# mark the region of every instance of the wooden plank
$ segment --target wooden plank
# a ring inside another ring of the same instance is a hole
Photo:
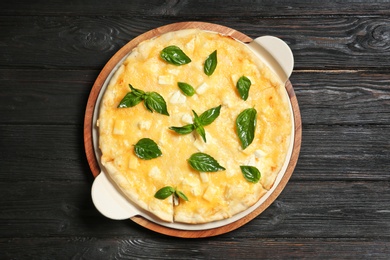
[[[83,143],[82,126],[69,126],[65,125],[47,126],[33,126],[11,125],[9,126],[0,126],[0,147],[2,147],[0,155],[1,166],[0,171],[0,181],[15,181],[19,180],[42,181],[51,181],[88,180],[92,183],[92,174],[87,163],[84,151]]]
[[[85,110],[90,90],[97,75],[98,71],[48,70],[14,70],[6,69],[0,71],[0,83],[1,87],[0,102],[0,123],[15,124],[83,124]]]
[[[283,238],[296,239],[303,238],[334,238],[374,240],[380,238],[388,241],[390,237],[390,211],[388,207],[390,182],[376,182],[300,181],[291,181],[276,201],[260,215],[245,225],[220,237],[241,239]],[[91,182],[86,181],[82,182],[16,181],[11,180],[7,182],[0,182],[0,194],[2,198],[7,198],[0,201],[1,210],[0,215],[0,232],[3,238],[60,237],[106,237],[146,238],[161,237],[156,233],[145,229],[128,220],[118,221],[107,219],[98,213],[92,204],[90,193]]]
[[[390,120],[390,79],[387,72],[381,72],[359,71],[354,72],[346,71],[294,71],[291,78],[292,83],[299,103],[303,125],[319,124],[332,125],[369,125],[376,124],[380,125],[389,124]],[[99,72],[98,70],[43,70],[0,69],[0,84],[1,88],[0,101],[0,124],[83,124],[84,117],[87,100],[93,84]]]
[[[25,1],[11,2],[3,3],[0,15],[111,15],[120,15],[158,17],[178,17],[182,16],[186,17],[207,18],[214,15],[218,18],[235,16],[248,17],[296,16],[307,15],[332,15],[336,14],[343,15],[362,15],[366,14],[375,15],[388,15],[390,8],[389,2],[385,0],[377,1],[312,1],[308,2],[304,0],[292,1],[285,1],[281,0],[275,1],[199,1],[171,1],[127,1],[113,0],[109,2],[88,0],[78,1],[63,1],[49,2],[41,0],[33,1],[23,0]]]
[[[376,180],[389,180],[390,158],[390,141],[388,137],[390,130],[390,126],[380,126],[376,127],[372,126],[363,127],[359,126],[329,126],[319,127],[312,126],[303,128],[301,151],[297,166],[292,177],[293,180]]]
[[[295,71],[292,75],[291,80],[300,106],[302,121],[303,124],[349,125],[366,124],[389,124],[390,120],[390,78],[388,72],[379,73],[368,71],[319,71],[314,73],[302,71]]]
[[[307,126],[303,128],[301,153],[299,157],[297,166],[292,176],[292,180],[388,180],[390,165],[390,141],[388,137],[390,126]],[[3,150],[0,154],[1,168],[0,181],[9,181],[11,176],[16,180],[43,181],[48,180],[79,181],[87,179],[92,180],[92,174],[87,163],[84,151],[82,126],[66,125],[39,125],[33,126],[23,125],[0,125],[0,146]],[[33,164],[35,169],[30,169]]]
[[[141,238],[131,239],[124,236],[118,238],[70,237],[0,239],[2,246],[2,254],[5,259],[168,259],[225,259],[227,255],[232,259],[352,259],[387,259],[390,253],[389,242],[378,240],[369,241],[365,240],[333,239],[243,239],[229,238],[193,240],[169,238],[156,236],[148,239]]]
[[[2,48],[7,50],[0,55],[0,67],[38,68],[99,69],[123,46],[133,38],[151,29],[175,22],[188,20],[187,16],[177,20],[172,18],[120,16],[111,17],[103,16],[75,16],[67,17],[55,16],[51,17],[31,16],[1,16],[0,21],[0,33],[2,37]],[[377,68],[382,69],[389,66],[390,55],[388,51],[389,43],[387,36],[390,17],[319,17],[315,19],[309,18],[252,18],[241,17],[239,24],[235,18],[217,19],[205,19],[206,22],[215,22],[242,32],[253,38],[264,35],[273,35],[279,37],[288,43],[294,52],[296,69],[346,69]]]

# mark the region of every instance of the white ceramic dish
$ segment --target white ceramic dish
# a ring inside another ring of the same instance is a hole
[[[168,223],[158,219],[153,215],[139,208],[126,198],[111,180],[105,172],[104,166],[100,164],[101,153],[99,148],[98,131],[96,124],[99,115],[99,105],[106,88],[113,75],[127,57],[127,55],[121,59],[107,77],[99,93],[93,113],[92,126],[92,138],[95,155],[100,166],[101,172],[95,179],[93,184],[91,193],[94,205],[105,216],[112,219],[119,220],[128,219],[134,216],[140,216],[159,225],[174,229],[185,230],[203,230],[216,228],[224,226],[234,222],[248,215],[260,206],[268,199],[278,186],[282,179],[288,166],[292,152],[294,143],[294,118],[291,103],[289,103],[292,124],[290,145],[285,162],[272,188],[256,203],[251,207],[246,210],[227,219],[203,224]],[[283,82],[286,82],[292,73],[294,63],[293,54],[287,44],[280,39],[272,36],[264,36],[255,39],[246,45],[258,59],[265,63],[278,75]],[[285,93],[288,96],[287,90]]]

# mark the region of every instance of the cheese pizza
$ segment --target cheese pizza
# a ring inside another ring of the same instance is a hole
[[[287,94],[283,83],[272,71],[253,55],[246,45],[230,37],[207,31],[195,29],[186,29],[167,33],[141,43],[131,51],[110,80],[102,99],[97,123],[99,128],[99,146],[102,153],[101,162],[108,174],[126,196],[135,204],[163,221],[196,224],[226,219],[252,206],[271,188],[286,159],[292,133],[292,117]]]

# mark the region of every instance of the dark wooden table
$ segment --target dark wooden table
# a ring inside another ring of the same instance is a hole
[[[390,1],[384,1],[249,1],[153,1],[55,1],[21,1],[0,2],[0,259],[122,259],[126,258],[163,259],[253,259],[257,258],[338,259],[390,259]],[[83,142],[83,120],[88,95],[97,76],[110,57],[131,39],[154,28],[179,21],[201,21],[215,23],[230,27],[253,37],[269,34],[282,38],[289,44],[295,54],[295,68],[291,79],[301,110],[303,129],[303,141],[298,164],[285,190],[267,210],[246,225],[234,231],[214,237],[198,239],[186,239],[166,236],[146,229],[131,221],[116,221],[105,218],[93,206],[90,195],[93,178],[85,156]]]

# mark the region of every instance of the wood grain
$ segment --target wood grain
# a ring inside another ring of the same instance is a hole
[[[2,115],[0,118],[0,124],[56,124],[60,125],[67,124],[82,124],[84,112],[90,89],[97,75],[97,71],[64,71],[24,70],[0,69],[0,84],[5,87],[1,88],[0,101],[0,112]]]
[[[375,124],[382,125],[387,125],[390,121],[390,78],[388,72],[348,71],[321,71],[317,73],[294,71],[291,78],[302,112],[302,118],[303,124],[307,124],[316,125],[320,124],[327,125],[360,125],[364,124],[369,125]]]
[[[301,150],[296,168],[290,181],[312,181],[317,180],[330,181],[334,180],[343,181],[390,181],[389,171],[390,167],[390,142],[388,136],[390,125],[368,125],[364,126],[352,125],[303,125],[302,134],[303,138]],[[83,125],[23,125],[19,125],[0,125],[0,146],[3,150],[0,154],[1,170],[4,174],[0,174],[0,182],[27,181],[35,181],[39,182],[52,181],[70,182],[87,180],[92,183],[92,174],[87,162],[83,144]],[[32,164],[35,170],[30,169]]]
[[[309,2],[304,0],[286,1],[277,0],[273,1],[251,1],[247,0],[243,1],[216,1],[204,1],[199,4],[197,1],[176,1],[172,0],[168,1],[130,1],[112,0],[109,2],[101,2],[92,0],[74,1],[70,5],[68,1],[57,1],[53,3],[41,0],[31,2],[27,0],[19,1],[17,10],[12,2],[3,3],[3,7],[0,11],[0,15],[37,15],[41,16],[60,15],[91,15],[140,16],[142,15],[150,17],[191,17],[199,19],[205,19],[216,16],[218,18],[230,18],[232,15],[242,17],[283,17],[300,16],[304,14],[308,16],[313,15],[364,15],[368,14],[375,15],[390,15],[390,5],[388,1],[384,0],[372,2],[362,1],[343,1]]]
[[[83,144],[83,127],[80,125],[28,125],[24,126],[18,125],[0,125],[0,147],[2,147],[0,155],[1,169],[0,182],[31,181],[43,182],[48,181],[62,181],[66,182],[73,181],[83,181],[88,180],[91,184],[94,179],[90,175],[90,170],[85,156]]]
[[[365,127],[357,126],[330,126],[321,128],[317,127],[308,127],[303,129],[303,139],[301,152],[299,161],[305,162],[297,165],[295,177],[299,179],[312,180],[330,179],[337,180],[378,180],[389,181],[390,177],[388,169],[390,169],[390,142],[388,136],[390,132],[390,128],[387,124],[386,126],[369,126]],[[300,172],[304,173],[301,176]]]
[[[76,237],[68,238],[61,237],[47,238],[42,237],[33,240],[26,238],[0,239],[0,243],[9,248],[3,256],[7,259],[40,259],[44,254],[56,259],[99,259],[109,256],[113,259],[182,259],[223,259],[215,256],[226,255],[235,256],[239,259],[317,259],[325,256],[332,259],[350,259],[352,250],[354,259],[386,259],[390,253],[388,242],[377,240],[321,239],[227,239],[219,241],[210,239],[206,240],[193,240],[189,241],[162,239],[132,239],[121,237],[115,239],[107,238]]]
[[[367,70],[359,71],[299,71],[295,70],[290,79],[294,87],[301,111],[303,125],[386,125],[390,120],[390,79],[387,72],[372,72]],[[0,97],[0,124],[32,124],[83,125],[85,109],[90,91],[100,71],[96,70],[70,70],[0,69],[0,83],[2,87]]]
[[[388,241],[390,237],[390,213],[388,206],[390,185],[388,181],[325,181],[291,181],[276,200],[261,214],[246,224],[235,230],[216,237],[222,244],[225,239],[235,239],[252,240],[268,238],[273,239],[316,239],[359,239]],[[63,237],[74,238],[83,237],[115,239],[119,237],[136,240],[141,239],[151,239],[159,243],[167,239],[179,248],[192,243],[187,240],[179,246],[176,242],[181,240],[162,235],[136,224],[130,220],[118,221],[107,219],[98,212],[93,205],[90,196],[90,181],[71,182],[61,181],[28,181],[18,182],[0,182],[0,194],[4,199],[0,201],[2,226],[0,224],[0,232],[3,238],[38,238]],[[54,169],[51,174],[55,174]]]
[[[180,21],[189,21],[187,16],[180,19],[155,17],[151,19],[147,17],[119,16],[110,17],[102,16],[56,16],[52,17],[30,16],[21,17],[9,16],[0,16],[0,35],[2,35],[2,47],[8,51],[1,53],[0,67],[39,68],[51,69],[55,68],[64,69],[93,69],[100,70],[109,59],[123,46],[138,35],[158,27]],[[388,36],[390,32],[390,17],[350,17],[317,17],[316,19],[299,17],[294,19],[279,18],[265,19],[261,17],[241,17],[239,24],[235,18],[220,20],[214,18],[204,19],[205,22],[217,23],[240,31],[253,38],[265,35],[277,36],[287,42],[293,51],[295,59],[295,69],[341,69],[348,70],[368,68],[388,69],[390,41]]]

